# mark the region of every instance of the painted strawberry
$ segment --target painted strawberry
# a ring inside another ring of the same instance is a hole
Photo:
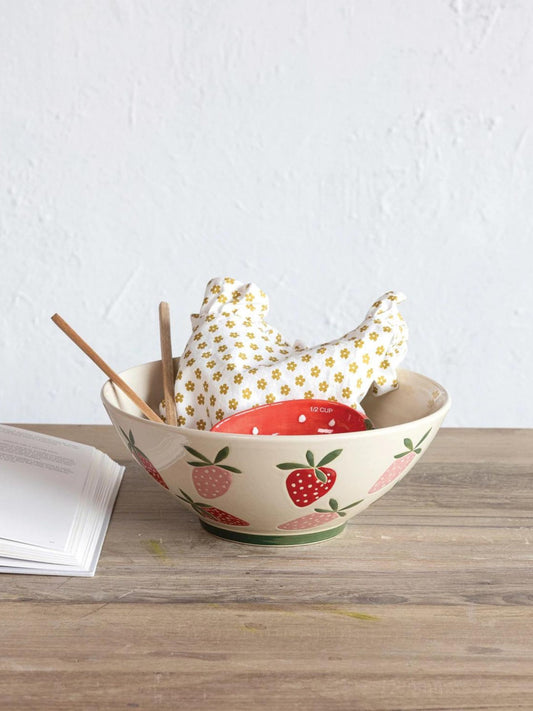
[[[430,433],[431,427],[415,446],[410,438],[404,438],[404,444],[406,451],[396,454],[394,460],[367,493],[371,494],[376,492],[383,488],[393,481],[404,472],[416,456],[422,452],[420,446]]]
[[[147,472],[151,476],[160,484],[167,489],[169,488],[156,468],[141,450],[136,445],[131,428],[128,436],[121,427],[121,431],[126,440],[129,450],[134,458]]]
[[[306,453],[307,464],[289,463],[278,464],[277,468],[284,470],[293,470],[287,478],[286,483],[287,490],[291,499],[296,506],[301,507],[308,506],[326,494],[334,485],[337,475],[334,470],[324,466],[339,456],[343,450],[339,449],[326,454],[315,466],[314,455],[309,449]]]
[[[201,502],[195,502],[187,493],[180,489],[182,496],[176,495],[179,499],[190,505],[196,512],[200,516],[216,522],[232,526],[249,526],[249,523],[227,512],[220,509]]]
[[[294,519],[279,526],[277,528],[281,530],[302,530],[317,527],[329,522],[337,518],[346,516],[345,511],[361,503],[362,499],[340,509],[336,500],[332,498],[329,502],[330,509],[314,509],[313,513]]]
[[[206,457],[191,447],[185,446],[186,451],[200,461],[191,461],[187,463],[194,467],[192,474],[193,483],[199,495],[208,499],[220,497],[227,492],[232,482],[232,473],[241,473],[240,469],[224,464],[218,464],[222,461],[229,455],[229,447],[225,447],[219,451],[212,462]]]

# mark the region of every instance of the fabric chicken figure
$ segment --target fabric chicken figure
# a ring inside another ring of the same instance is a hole
[[[280,332],[266,322],[269,306],[268,298],[258,286],[228,277],[213,279],[208,283],[200,312],[192,315],[192,334],[180,359],[175,388],[178,425],[199,429],[209,429],[217,422],[234,413],[259,405],[285,400],[312,398],[342,402],[362,412],[361,401],[369,390],[379,396],[398,387],[397,367],[407,350],[407,327],[396,305],[405,299],[402,293],[388,292],[373,304],[363,322],[353,330],[338,339],[309,348],[298,343],[290,345]],[[164,416],[164,404],[160,412]]]

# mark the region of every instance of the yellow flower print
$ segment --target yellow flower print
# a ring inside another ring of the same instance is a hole
[[[235,364],[231,363],[228,363],[226,367],[227,370],[229,371],[233,371],[235,368],[236,367]]]
[[[374,331],[369,334],[369,339],[376,341],[378,338],[378,333]]]
[[[394,294],[388,294],[387,296],[388,300],[392,301],[396,301],[397,300],[397,296]]]
[[[275,402],[276,398],[274,394],[270,393],[268,394],[267,394],[265,399],[268,404],[271,404]]]
[[[381,386],[383,386],[386,382],[386,378],[383,376],[381,376],[377,378],[377,384]]]
[[[223,351],[224,353],[227,349],[227,346],[225,345],[220,345],[217,350],[222,353]]]
[[[325,347],[321,346],[322,347],[318,348],[316,352],[319,354],[324,354],[328,351],[327,350]]]
[[[370,367],[367,371],[366,375],[369,379],[373,374],[373,369],[371,368]]]
[[[257,381],[257,387],[262,390],[263,390],[266,388],[267,384],[266,380],[265,380],[262,378]]]
[[[297,368],[297,366],[296,362],[292,361],[289,361],[286,365],[287,369],[292,372],[293,371]]]
[[[309,362],[311,359],[311,355],[309,354],[305,354],[301,356],[301,360],[304,362]]]
[[[295,379],[295,384],[298,386],[303,386],[303,385],[305,382],[305,377],[301,376],[303,375],[298,375]]]
[[[266,346],[265,349],[267,352],[272,353],[273,353],[273,348],[270,346]]]
[[[181,380],[183,377],[183,371],[179,370],[181,371],[178,371],[176,379],[179,380]]]
[[[238,332],[231,332],[230,331],[229,336],[233,338],[238,338],[239,335]]]
[[[209,386],[207,382],[204,382],[203,386],[204,392],[207,392],[209,390]]]
[[[196,360],[193,358],[192,358],[187,361],[186,362],[187,367],[191,367],[195,364]]]
[[[289,351],[285,349],[280,349],[280,351],[279,352],[284,355],[288,355]]]
[[[219,343],[223,340],[223,336],[219,335],[213,339],[215,343]]]
[[[246,353],[242,352],[239,352],[238,357],[243,360],[247,360],[248,357]]]
[[[249,374],[253,374],[257,373],[257,368],[253,367],[254,368],[249,368]]]
[[[390,362],[386,359],[385,358],[382,362],[381,360],[380,366],[382,369],[386,369],[390,366]]]
[[[254,294],[249,292],[245,295],[245,297],[246,301],[250,302],[254,300],[255,298]]]
[[[221,286],[217,284],[216,284],[212,286],[210,290],[212,294],[219,294],[221,291]]]
[[[247,332],[246,335],[250,340],[252,340],[256,338],[256,334],[253,332]]]
[[[209,369],[212,369],[214,366],[215,368],[216,363],[214,360],[211,360],[206,363],[206,367]]]
[[[243,319],[243,325],[246,327],[251,327],[252,325],[252,321],[250,317],[245,317],[247,318]]]
[[[259,362],[263,360],[263,357],[261,355],[257,354],[255,355],[254,356],[254,360],[259,361]]]
[[[229,389],[227,384],[225,383],[224,383],[220,386],[219,390],[221,394],[227,394],[228,390]]]
[[[194,408],[190,405],[188,405],[185,409],[187,414],[190,416],[193,416],[194,414]]]
[[[331,356],[325,359],[325,365],[329,367],[332,367],[335,363],[335,361]]]
[[[180,415],[180,416],[177,417],[177,422],[178,426],[184,426],[186,423],[186,419],[185,417]]]
[[[234,278],[226,277],[225,276],[224,281],[225,283],[229,284],[233,284],[235,283],[235,279]]]
[[[233,328],[235,326],[235,322],[232,320],[227,320],[225,325],[229,328]],[[230,335],[232,335],[231,333]]]
[[[255,351],[257,351],[259,348],[257,344],[253,343],[251,343],[250,345],[249,343],[249,348]]]
[[[234,290],[232,293],[232,298],[234,301],[238,301],[240,298],[241,294],[239,290]]]
[[[392,330],[390,326],[384,326],[383,329],[384,332],[391,332],[391,330]]]
[[[349,357],[350,353],[350,352],[347,348],[343,348],[340,352],[340,354],[341,358],[346,359]]]
[[[363,383],[363,380],[360,378],[358,379],[356,384],[357,388],[361,388]]]
[[[190,357],[191,353],[191,351],[189,348],[184,354],[184,358],[186,358]]]
[[[202,302],[202,306],[206,305],[207,304],[209,300],[208,297],[204,297],[203,301]]]
[[[212,321],[216,318],[214,314],[208,314],[206,317],[206,321],[208,322]]]
[[[393,388],[397,388],[398,386],[398,381],[397,379],[393,379],[392,383],[391,384]]]
[[[175,398],[176,402],[180,403],[183,402],[184,398],[183,393],[180,392],[176,394]]]
[[[245,399],[250,399],[252,395],[252,391],[248,388],[244,388],[242,391],[242,397]]]
[[[379,346],[376,350],[376,354],[378,355],[382,355],[384,352],[384,348],[383,346]]]
[[[275,338],[275,341],[277,345],[282,345],[283,341],[282,335],[278,333]]]
[[[327,381],[321,381],[318,386],[320,391],[322,392],[326,392],[328,388],[328,385]]]
[[[337,402],[337,398],[335,396],[331,396],[326,399],[330,402]]]
[[[383,301],[379,300],[375,302],[371,305],[375,308],[379,308],[377,307],[381,306],[382,302]]]
[[[334,377],[335,382],[341,383],[344,379],[344,375],[340,372],[337,372]]]
[[[246,306],[249,310],[254,311],[256,310],[254,304],[252,303],[247,303]]]
[[[280,391],[282,395],[288,395],[290,391],[290,387],[289,386],[285,384],[286,385],[281,386]]]
[[[217,418],[217,422],[218,421],[224,418],[224,410],[219,408],[220,409],[217,409],[215,413],[215,417]]]
[[[304,398],[307,399],[313,399],[314,397],[314,393],[311,391],[309,390],[304,393]]]
[[[233,399],[230,399],[228,403],[228,407],[232,410],[236,410],[238,406],[238,402],[236,399],[232,398]]]
[[[367,364],[370,362],[370,358],[369,354],[365,353],[362,357],[362,361],[366,364]]]
[[[351,373],[355,373],[358,369],[358,365],[355,363],[353,362],[349,364],[349,370]]]
[[[199,430],[205,430],[206,428],[206,423],[203,419],[199,419],[196,424],[196,428]]]
[[[201,379],[202,375],[202,372],[200,368],[196,368],[194,372],[197,379]]]
[[[193,392],[195,388],[195,383],[189,380],[185,385],[186,390]]]
[[[205,349],[207,347],[207,343],[205,342],[203,342],[197,345],[198,349],[201,350]]]
[[[354,342],[354,347],[357,348],[362,348],[364,344],[364,341],[361,339],[356,339]]]
[[[278,358],[275,356],[270,356],[268,359],[269,361],[274,363],[278,362]]]
[[[234,376],[234,381],[237,385],[238,384],[242,383],[243,378],[242,374],[238,373]]]
[[[216,381],[220,381],[222,377],[222,373],[220,371],[216,371],[212,376],[212,379]]]
[[[342,396],[347,399],[351,397],[352,393],[351,389],[349,387],[345,387],[342,391]]]
[[[228,301],[227,297],[223,294],[221,294],[217,297],[217,301],[221,303],[225,303]]]
[[[310,372],[313,377],[318,377],[318,376],[320,373],[320,368],[316,367],[318,366],[313,366]]]
[[[278,380],[279,380],[281,376],[281,372],[280,370],[276,368],[277,369],[272,370],[271,375],[273,379]]]
[[[193,339],[194,341],[198,341],[202,339],[202,334],[201,332],[197,332],[194,336]]]
[[[199,395],[198,393],[197,400],[198,404],[203,405],[205,402],[205,398],[203,394],[201,392]]]
[[[364,325],[363,325],[359,327],[359,331],[362,333],[366,331],[368,328],[368,326]]]
[[[214,332],[218,330],[218,325],[214,324],[213,323],[210,327],[209,325],[209,332]]]
[[[381,325],[382,322],[381,319],[379,319],[375,318],[374,320],[373,318],[373,323],[377,325]]]
[[[234,346],[237,348],[243,348],[244,346],[244,345],[242,341],[235,341]]]

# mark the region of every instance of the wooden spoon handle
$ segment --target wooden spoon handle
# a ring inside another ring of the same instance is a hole
[[[162,423],[163,421],[127,384],[77,333],[75,330],[56,313],[50,319],[100,368],[109,378],[112,382],[124,392],[151,421]]]
[[[159,306],[159,318],[163,381],[165,405],[166,424],[177,426],[177,420],[174,393],[174,384],[175,378],[172,354],[171,338],[170,317],[169,306],[167,302],[161,302]]]

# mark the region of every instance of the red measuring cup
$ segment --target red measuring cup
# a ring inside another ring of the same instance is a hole
[[[307,399],[281,401],[259,406],[231,415],[212,426],[211,431],[239,434],[270,435],[306,435],[329,434],[362,431],[374,428],[368,417],[345,404],[325,400]]]

